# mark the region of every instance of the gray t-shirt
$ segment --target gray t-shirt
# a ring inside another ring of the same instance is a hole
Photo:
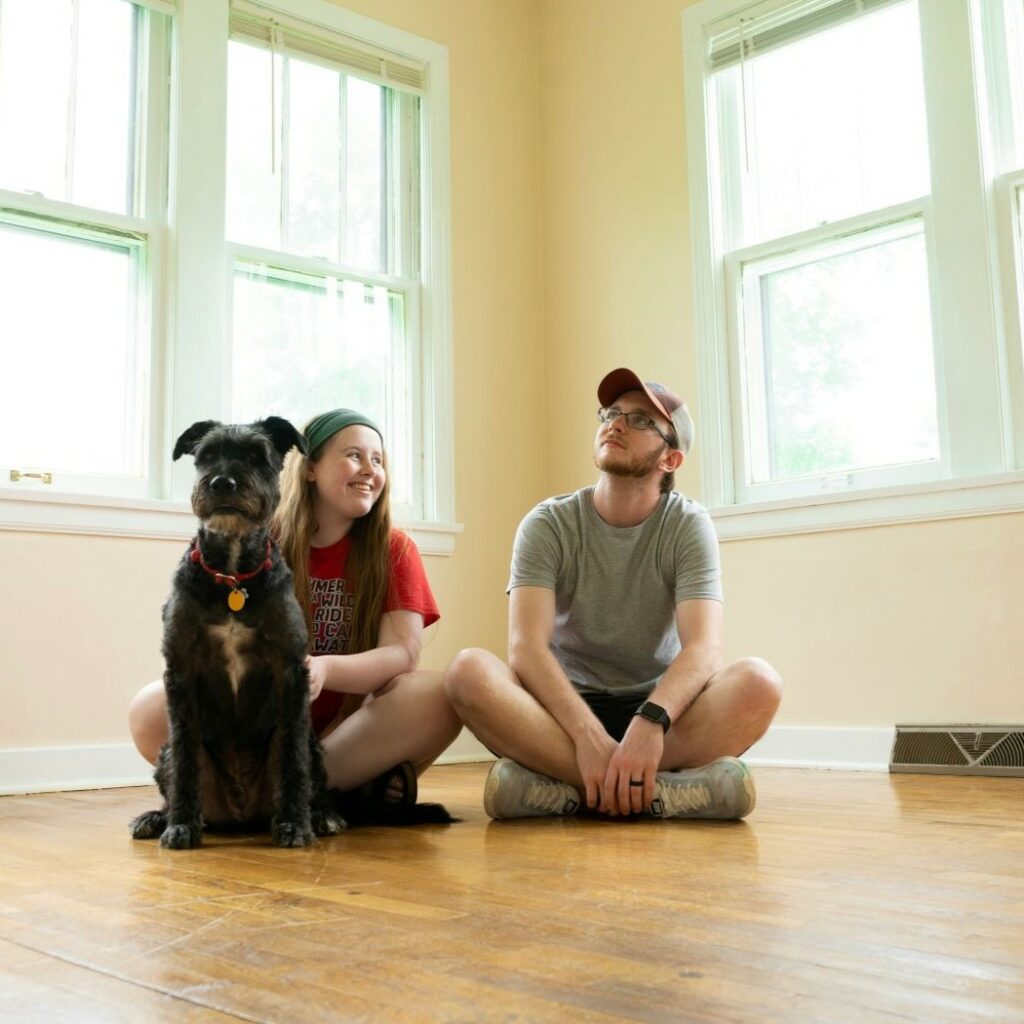
[[[537,505],[521,522],[515,540],[508,592],[519,586],[540,586],[556,592],[556,616],[551,648],[570,681],[579,691],[645,695],[651,691],[681,648],[675,621],[675,605],[690,599],[723,600],[717,537],[710,516],[701,505],[674,491],[663,495],[655,511],[638,527],[616,528],[604,522],[593,506],[593,486],[569,495],[553,497]]]

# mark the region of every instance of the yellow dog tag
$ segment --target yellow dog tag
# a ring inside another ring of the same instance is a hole
[[[246,602],[246,594],[244,590],[236,589],[230,592],[228,596],[228,607],[234,612],[238,612],[242,610]]]

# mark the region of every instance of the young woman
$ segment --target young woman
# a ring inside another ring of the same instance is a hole
[[[370,419],[350,409],[337,409],[313,418],[304,428],[308,457],[293,449],[285,461],[273,531],[294,576],[296,593],[311,632],[309,665],[313,724],[323,743],[329,785],[350,794],[344,810],[354,818],[373,813],[375,804],[403,809],[416,802],[416,779],[454,739],[461,725],[444,692],[441,672],[417,669],[423,629],[440,617],[418,552],[411,539],[391,526],[386,458],[380,431]],[[142,755],[153,763],[169,733],[163,684],[159,680],[144,687],[132,702],[129,718],[133,738]]]

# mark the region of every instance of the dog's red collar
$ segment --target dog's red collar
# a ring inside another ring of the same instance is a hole
[[[248,596],[247,592],[238,585],[242,582],[253,578],[262,572],[271,568],[273,564],[271,556],[272,548],[271,540],[267,539],[266,556],[263,562],[252,572],[230,574],[221,572],[212,568],[203,560],[197,538],[193,541],[193,546],[188,557],[192,563],[197,563],[205,571],[214,578],[215,583],[223,584],[230,587],[231,591],[228,596],[228,604],[230,609],[236,612],[242,609]]]

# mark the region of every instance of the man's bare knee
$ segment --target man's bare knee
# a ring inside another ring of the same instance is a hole
[[[459,652],[444,672],[444,687],[450,701],[458,708],[464,708],[480,704],[492,689],[495,672],[501,665],[500,661],[488,651],[478,648],[468,648]]]
[[[752,657],[737,661],[732,667],[738,674],[738,687],[744,709],[750,713],[759,716],[773,716],[781,701],[783,681],[778,672],[766,661],[760,658]]]

